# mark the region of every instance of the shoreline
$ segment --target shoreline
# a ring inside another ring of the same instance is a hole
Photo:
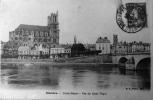
[[[80,57],[68,58],[64,58],[52,59],[54,58],[50,59],[20,59],[14,58],[0,59],[2,65],[3,64],[43,64],[58,65],[89,65],[89,66],[91,65],[96,66],[96,65],[100,66],[98,65],[102,66],[100,65],[107,66],[116,66],[118,65],[111,62],[104,62],[100,59],[102,59],[101,56],[91,56],[89,57]]]
[[[84,63],[86,62],[56,62],[42,61],[10,61],[12,62],[5,61],[1,61],[1,64],[43,64],[56,65],[97,65],[110,66],[111,67],[112,66],[116,66],[119,64],[110,63],[106,63],[92,62]]]
[[[72,62],[1,62],[1,64],[12,64],[10,63],[14,64],[12,63],[25,64],[31,64],[29,63],[34,64],[42,64],[40,63],[45,64],[91,64],[104,65],[116,65],[118,64],[110,63],[86,63]]]
[[[64,64],[67,63],[65,64],[71,63],[69,64],[73,63],[72,64],[74,63],[77,64],[75,63],[80,64],[107,64],[105,63],[110,64],[114,64],[111,62],[103,62],[103,59],[102,61],[100,57],[99,59],[99,56],[93,56],[91,57],[82,57],[70,58],[66,58],[52,59],[20,59],[12,58],[4,59],[0,59],[1,63],[57,63],[55,64],[60,63]]]

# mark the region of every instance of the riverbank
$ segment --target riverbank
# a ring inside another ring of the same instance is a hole
[[[109,63],[105,63],[101,62],[98,60],[93,59],[89,58],[72,58],[74,59],[70,58],[71,59],[66,58],[68,59],[1,59],[1,63],[4,64],[43,64],[58,65],[85,65],[90,66],[88,65],[98,66],[96,65],[101,66],[117,66],[117,64]],[[90,59],[88,62],[87,59]]]
[[[103,66],[108,67],[106,66],[113,67],[117,67],[117,64],[109,63],[63,63],[49,62],[27,62],[29,63],[25,62],[3,62],[0,64],[18,64],[31,65],[36,64],[34,65],[40,64],[38,65],[42,64],[53,65],[64,65],[62,66],[69,65],[73,65],[78,66],[76,65],[81,66]]]
[[[13,62],[17,63],[21,63],[23,62],[26,63],[26,62],[30,63],[28,62],[33,63],[112,63],[112,62],[109,58],[107,62],[106,60],[108,59],[104,56],[97,55],[95,56],[88,56],[78,57],[64,58],[58,58],[54,59],[56,58],[46,59],[21,59],[13,58],[1,59],[1,62],[4,63],[15,63]]]
[[[73,64],[78,65],[76,64],[82,65],[86,65],[84,64],[89,65],[89,64],[92,65],[101,65],[112,66],[113,64],[113,66],[118,64],[108,63],[86,63],[82,62],[82,63],[77,62],[79,63],[74,62],[76,63],[70,62],[46,62],[42,61],[44,62],[40,61],[42,62],[37,61],[33,62],[34,61],[13,61],[11,62],[0,62],[3,64],[46,64],[59,65],[65,65],[69,64],[69,65]]]

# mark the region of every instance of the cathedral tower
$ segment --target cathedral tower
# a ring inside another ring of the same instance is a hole
[[[115,46],[118,42],[118,36],[113,34],[113,43]]]
[[[50,17],[49,15],[48,18],[48,25],[47,25],[49,29],[49,35],[50,33],[53,37],[52,39],[53,41],[53,46],[50,47],[55,47],[57,43],[58,45],[59,43],[59,28],[58,15],[58,11],[55,13],[51,13]]]

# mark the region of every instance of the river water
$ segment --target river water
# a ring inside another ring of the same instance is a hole
[[[150,90],[151,81],[150,77],[150,73],[147,71],[122,71],[117,68],[119,67],[113,67],[98,65],[72,65],[70,64],[66,65],[66,64],[62,65],[54,64],[56,65],[42,64],[1,64],[1,85],[2,87],[8,89],[36,89],[53,90],[57,90],[72,89],[70,90],[77,89],[75,90],[82,89],[86,90],[91,89],[95,89],[99,90],[106,89],[134,89],[139,89]]]

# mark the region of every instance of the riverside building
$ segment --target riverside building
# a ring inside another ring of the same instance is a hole
[[[0,53],[1,57],[3,54],[3,50],[5,43],[6,42],[1,41],[1,49]]]
[[[150,52],[150,43],[143,43],[141,42],[137,43],[139,42],[134,42],[132,46],[132,52]]]
[[[120,41],[122,42],[116,44],[114,47],[114,53],[119,54],[127,54],[132,52],[132,49],[130,44],[125,42]]]
[[[59,45],[59,47],[53,48],[50,49],[50,58],[67,58],[71,56],[71,48],[69,46],[65,45]]]
[[[2,52],[2,56],[1,54],[2,58],[17,58],[18,56],[18,50],[19,46],[15,45],[14,42],[10,42],[10,40],[8,43],[7,41],[3,47]]]
[[[103,37],[99,37],[96,42],[96,50],[101,50],[101,53],[98,54],[110,54],[110,41],[106,38],[108,37],[101,38]]]

